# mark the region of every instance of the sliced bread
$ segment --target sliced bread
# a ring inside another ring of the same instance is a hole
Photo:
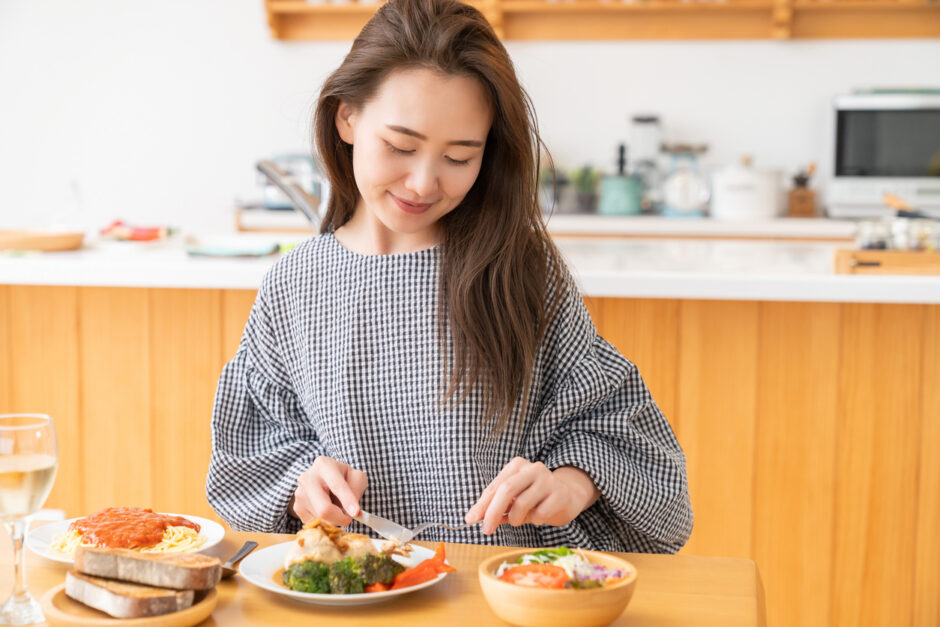
[[[84,604],[104,612],[116,618],[136,618],[161,615],[185,609],[193,605],[195,593],[191,590],[169,590],[99,578],[74,571],[67,572],[65,588],[66,595]]]
[[[213,588],[221,579],[221,562],[217,558],[196,554],[172,553],[168,554],[144,553],[122,549],[92,548],[78,548],[75,553],[74,559],[76,571],[90,575],[139,583],[162,588],[169,588],[181,590],[207,590]]]

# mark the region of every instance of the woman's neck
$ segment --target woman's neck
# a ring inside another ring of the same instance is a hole
[[[414,233],[403,233],[392,231],[373,214],[360,205],[355,211],[351,219],[334,232],[334,237],[347,249],[363,255],[385,255],[410,253],[431,248],[439,243],[439,230],[437,226]]]

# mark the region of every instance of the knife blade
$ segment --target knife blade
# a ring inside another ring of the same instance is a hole
[[[360,514],[352,518],[370,528],[383,538],[403,543],[413,535],[409,529],[387,519],[369,513],[360,509]]]

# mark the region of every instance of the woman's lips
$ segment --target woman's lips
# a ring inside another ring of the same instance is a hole
[[[389,192],[389,194],[393,199],[400,209],[410,214],[418,215],[424,213],[431,207],[433,203],[414,203],[406,201]]]

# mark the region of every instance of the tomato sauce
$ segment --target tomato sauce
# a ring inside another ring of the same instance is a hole
[[[199,532],[200,525],[182,517],[155,513],[150,509],[131,507],[110,507],[73,522],[70,526],[70,530],[75,530],[82,534],[83,542],[110,548],[140,548],[154,546],[162,540],[166,528],[170,526],[187,526]]]

